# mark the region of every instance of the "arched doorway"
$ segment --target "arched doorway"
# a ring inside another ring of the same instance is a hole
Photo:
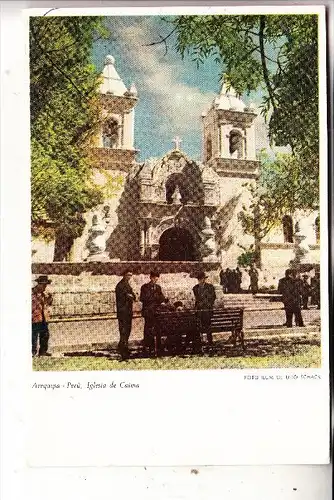
[[[159,242],[159,260],[164,261],[191,261],[195,260],[194,242],[191,234],[188,230],[179,228],[170,228],[165,231],[161,236]]]

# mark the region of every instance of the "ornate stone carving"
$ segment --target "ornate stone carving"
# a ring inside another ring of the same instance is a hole
[[[215,239],[215,235],[214,231],[211,226],[211,222],[209,217],[204,217],[204,227],[201,232],[202,243],[201,244],[201,253],[203,261],[212,261],[217,260],[216,253],[217,249]]]
[[[181,195],[180,190],[178,185],[177,185],[174,192],[172,196],[172,202],[175,204],[180,205],[181,203]]]
[[[301,228],[302,222],[300,221],[295,224],[294,245],[294,252],[295,256],[291,263],[291,264],[296,265],[309,262],[309,257],[310,249],[306,241],[306,237]]]

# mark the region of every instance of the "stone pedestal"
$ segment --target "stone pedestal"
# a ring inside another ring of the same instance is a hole
[[[296,226],[296,231],[294,235],[295,246],[294,247],[294,254],[295,254],[294,258],[291,262],[291,266],[297,266],[301,264],[305,264],[309,262],[309,257],[310,249],[306,241],[306,236],[301,232],[298,223]]]

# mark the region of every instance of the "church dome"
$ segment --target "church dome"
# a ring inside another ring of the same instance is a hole
[[[246,104],[242,101],[234,89],[231,87],[228,88],[224,82],[219,95],[215,100],[215,105],[217,109],[232,110],[242,112],[246,109]]]
[[[102,77],[102,82],[100,86],[100,92],[103,94],[110,94],[118,96],[122,96],[128,91],[125,85],[116,70],[115,65],[115,58],[111,55],[107,55],[105,59],[105,65],[103,69],[101,77]]]

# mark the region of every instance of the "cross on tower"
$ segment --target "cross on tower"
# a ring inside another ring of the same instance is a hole
[[[173,149],[178,150],[180,149],[180,146],[182,142],[181,138],[178,136],[176,136],[173,140],[172,142],[175,144],[175,148]]]

